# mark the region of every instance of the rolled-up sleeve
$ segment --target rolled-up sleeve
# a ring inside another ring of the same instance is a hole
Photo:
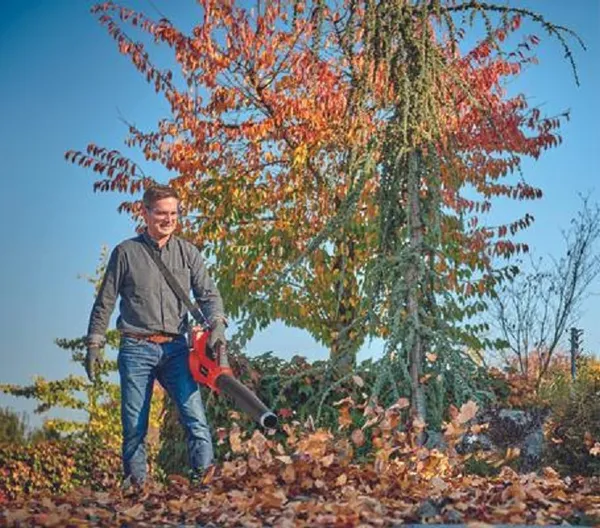
[[[109,324],[110,318],[114,309],[119,292],[123,276],[124,266],[124,257],[118,246],[112,252],[97,296],[92,309],[89,322],[87,338],[87,344],[101,346],[105,345],[105,334]]]
[[[194,246],[190,244],[189,249],[189,259],[191,275],[191,284],[194,297],[211,326],[216,322],[220,320],[227,323],[222,299],[214,281],[209,274],[204,261],[198,249]]]

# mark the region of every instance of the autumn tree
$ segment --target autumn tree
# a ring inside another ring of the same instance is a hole
[[[154,23],[141,14],[107,3],[94,9],[120,47],[172,105],[172,117],[159,122],[158,132],[145,133],[131,126],[128,144],[139,146],[148,160],[156,160],[177,175],[170,182],[179,190],[185,215],[181,232],[204,249],[208,257],[215,256],[219,265],[213,268],[231,316],[253,315],[246,335],[276,319],[306,330],[331,349],[334,358],[348,351],[353,357],[365,335],[364,327],[342,335],[358,312],[359,272],[368,258],[368,241],[374,238],[368,217],[374,209],[363,206],[353,211],[342,229],[333,231],[319,246],[306,253],[309,244],[341,206],[356,174],[355,166],[365,163],[367,138],[374,133],[373,112],[365,111],[366,102],[343,76],[343,65],[316,55],[313,50],[321,47],[317,24],[299,2],[292,9],[285,3],[269,2],[254,16],[229,2],[204,2],[204,20],[187,36],[166,20]],[[138,166],[116,153],[91,145],[86,154],[70,152],[68,158],[107,176],[95,188],[135,192],[150,182]],[[144,46],[126,35],[116,22],[129,22],[173,48],[184,84],[178,88],[173,73],[160,71],[152,64]],[[122,209],[138,214],[139,203],[124,203]],[[376,182],[371,180],[362,195],[372,191]],[[287,267],[304,255],[302,265]],[[336,53],[328,43],[322,53]]]
[[[414,414],[422,419],[426,416],[426,381],[434,386],[427,392],[433,395],[440,379],[443,387],[473,388],[468,378],[474,367],[469,357],[456,348],[457,322],[485,307],[481,300],[503,279],[510,276],[511,268],[496,267],[495,257],[508,257],[527,248],[509,239],[532,221],[530,214],[496,230],[480,224],[478,216],[490,209],[492,197],[506,196],[518,199],[539,198],[542,192],[521,181],[511,185],[509,176],[518,170],[523,156],[538,157],[543,150],[559,143],[555,132],[560,120],[542,119],[535,108],[530,113],[523,95],[507,98],[502,86],[507,77],[519,74],[522,64],[532,59],[520,53],[506,54],[500,44],[510,32],[517,30],[523,16],[540,20],[539,16],[527,11],[473,3],[383,2],[364,5],[364,24],[359,30],[365,44],[365,55],[372,58],[373,81],[387,87],[383,110],[388,111],[381,161],[379,196],[379,255],[369,273],[377,306],[391,335],[387,343],[388,353],[400,353],[402,370],[409,374]],[[467,11],[473,17],[480,15],[489,23],[484,40],[464,56],[458,51],[462,29],[456,25],[453,13]],[[493,28],[489,16],[494,10],[503,13]],[[482,197],[478,200],[465,198],[472,189]],[[563,43],[561,30],[547,25]],[[447,34],[439,39],[440,25]]]
[[[513,52],[502,47],[507,35],[518,30],[523,17],[535,21],[557,39],[571,57],[565,38],[571,34],[529,10],[471,2],[348,1],[344,3],[267,1],[249,10],[231,1],[202,0],[202,17],[188,34],[165,19],[157,20],[107,1],[92,8],[124,54],[168,102],[172,112],[149,133],[130,125],[127,146],[140,148],[146,161],[157,161],[174,174],[169,182],[180,191],[183,214],[181,234],[202,247],[207,257],[215,257],[215,272],[229,312],[241,320],[241,340],[275,319],[306,330],[330,348],[333,361],[351,366],[357,350],[368,334],[387,338],[381,378],[373,392],[384,386],[397,397],[404,382],[410,384],[415,415],[425,418],[426,397],[464,399],[473,396],[474,363],[459,350],[460,343],[477,343],[479,329],[464,322],[483,307],[485,298],[512,271],[495,263],[527,248],[512,241],[516,232],[532,223],[531,215],[494,228],[479,223],[497,195],[517,199],[539,199],[541,191],[516,178],[524,156],[537,158],[544,150],[558,144],[559,117],[545,117],[521,95],[508,97],[503,86],[534,58],[528,50],[539,40],[530,35]],[[136,193],[154,181],[140,166],[116,151],[90,144],[85,152],[67,152],[67,158],[102,175],[94,189]],[[131,36],[137,29],[145,39],[168,45],[174,51],[174,69],[160,69],[151,59],[148,44]],[[460,50],[471,19],[484,20],[483,36],[472,50]],[[140,201],[125,201],[120,208],[139,219]]]

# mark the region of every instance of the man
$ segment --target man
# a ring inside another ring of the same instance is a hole
[[[185,335],[188,329],[187,308],[167,283],[161,271],[144,246],[148,244],[170,270],[186,292],[192,291],[212,330],[208,345],[224,355],[226,343],[225,334],[226,321],[221,297],[205,266],[199,251],[195,246],[173,234],[177,226],[179,200],[174,189],[164,186],[155,186],[145,191],[143,198],[143,217],[147,227],[142,234],[119,244],[111,254],[101,286],[91,312],[87,338],[86,372],[91,382],[102,360],[100,349],[105,345],[105,333],[118,296],[120,296],[120,314],[117,320],[117,328],[121,334],[118,363],[121,386],[121,416],[123,429],[122,458],[125,481],[124,486],[139,489],[146,480],[146,461],[145,438],[147,433],[152,389],[156,378],[174,400],[187,435],[188,452],[193,478],[199,479],[213,460],[213,445],[200,393],[188,367],[188,347]]]

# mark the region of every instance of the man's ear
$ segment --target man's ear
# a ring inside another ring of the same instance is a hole
[[[148,218],[149,212],[147,206],[144,204],[142,204],[142,217],[147,226],[148,223]]]

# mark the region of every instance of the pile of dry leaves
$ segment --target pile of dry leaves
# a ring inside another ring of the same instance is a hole
[[[468,404],[456,412],[445,428],[447,450],[419,448],[420,423],[413,422],[411,430],[400,432],[397,427],[404,401],[389,409],[374,409],[365,427],[344,433],[348,424],[341,422],[341,430],[334,435],[330,431],[285,424],[286,440],[280,443],[275,435],[264,435],[257,431],[248,439],[238,426],[220,437],[220,441],[229,443],[231,456],[208,475],[206,489],[191,488],[185,478],[173,476],[166,485],[150,484],[140,497],[123,497],[119,491],[101,493],[83,489],[65,496],[29,497],[4,504],[0,525],[34,526],[154,526],[159,525],[190,526],[391,526],[407,523],[578,524],[592,525],[600,522],[600,478],[562,478],[549,467],[539,473],[519,474],[505,465],[495,477],[487,478],[466,474],[464,470],[465,457],[458,455],[453,447],[475,413],[475,404]],[[357,464],[357,451],[369,444],[372,454]],[[340,415],[344,416],[344,406],[351,403],[342,401]]]

